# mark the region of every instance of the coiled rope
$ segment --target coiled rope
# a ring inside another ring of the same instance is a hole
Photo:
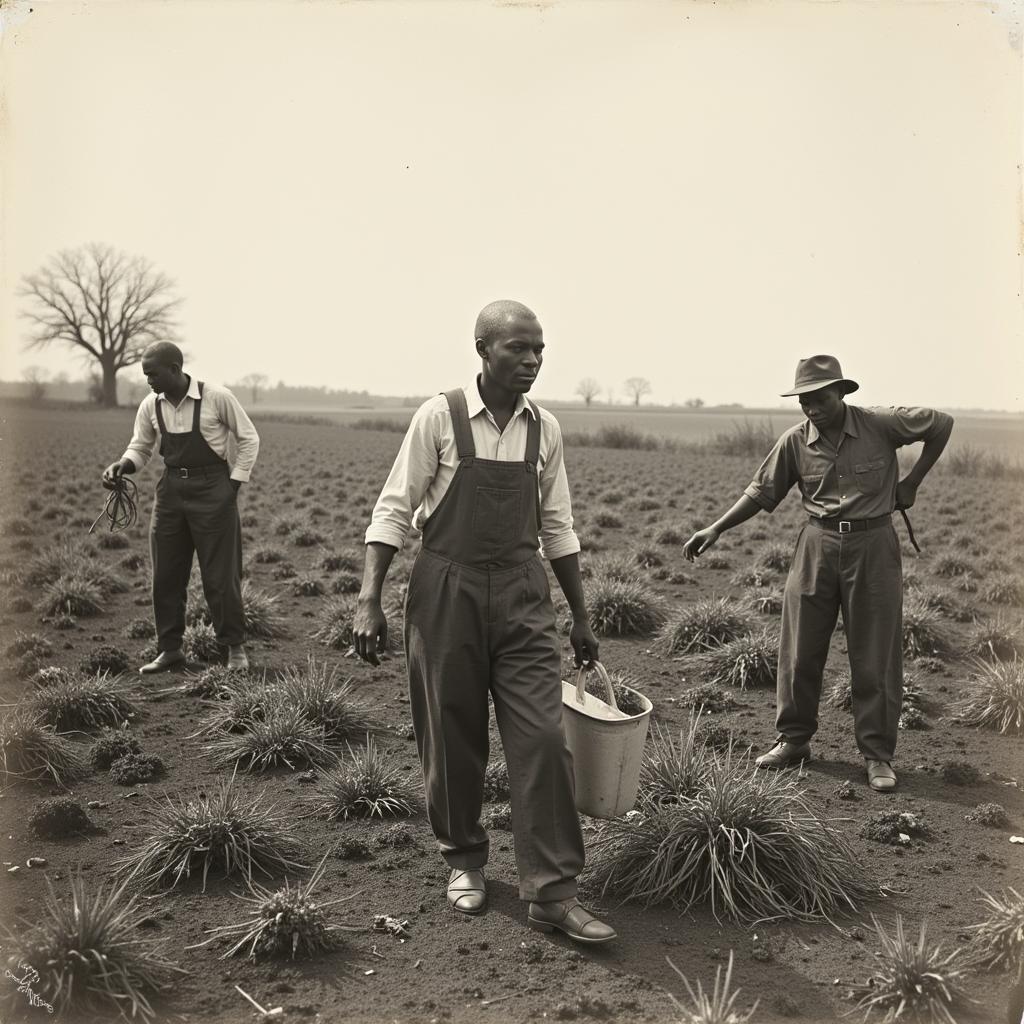
[[[108,486],[109,492],[103,508],[87,532],[92,533],[103,518],[107,519],[109,533],[118,532],[128,529],[137,521],[137,487],[134,481],[124,476],[117,476]]]

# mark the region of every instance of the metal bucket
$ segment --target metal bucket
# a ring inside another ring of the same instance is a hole
[[[580,667],[575,684],[562,680],[563,721],[567,742],[573,756],[575,780],[575,802],[578,810],[593,817],[614,818],[632,809],[636,800],[640,771],[652,705],[644,695],[635,690],[629,690],[646,708],[637,715],[629,715],[618,709],[612,684],[602,664],[595,661],[592,666],[604,686],[605,700],[585,692],[586,669]]]

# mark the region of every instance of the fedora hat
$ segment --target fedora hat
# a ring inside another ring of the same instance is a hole
[[[843,383],[848,394],[859,389],[859,383],[844,377],[838,359],[829,355],[815,355],[799,361],[796,370],[794,387],[790,391],[783,393],[782,397],[795,396],[820,389],[835,383]]]

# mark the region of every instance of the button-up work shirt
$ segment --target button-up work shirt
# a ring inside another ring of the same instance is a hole
[[[424,403],[414,414],[391,471],[373,511],[371,522],[365,533],[365,543],[378,542],[402,549],[411,526],[419,529],[441,501],[453,478],[459,461],[451,416],[445,395],[438,395]],[[581,546],[573,528],[570,496],[563,457],[563,446],[559,424],[551,413],[539,408],[541,425],[538,477],[541,508],[540,551],[548,560],[579,552]],[[534,413],[524,396],[518,396],[513,416],[502,432],[482,401],[475,379],[465,390],[474,445],[479,458],[500,461],[522,461],[525,456],[528,420]]]
[[[204,382],[200,412],[199,431],[212,450],[228,462],[229,438],[234,435],[238,448],[230,472],[231,480],[248,481],[258,453],[259,437],[253,424],[230,389]],[[192,428],[195,402],[200,398],[198,381],[192,377],[186,395],[177,406],[164,394],[151,393],[142,400],[137,412],[133,436],[123,457],[131,461],[138,471],[145,466],[159,446],[160,434],[156,411],[158,401],[162,403],[161,408],[166,430],[170,433],[189,433]]]
[[[837,450],[808,419],[789,429],[780,437],[744,493],[769,512],[773,511],[795,483],[799,483],[804,510],[816,518],[840,516],[845,519],[867,519],[891,514],[894,510],[899,471],[896,451],[901,446],[940,437],[952,426],[952,417],[940,411],[921,407],[867,408],[847,406]]]

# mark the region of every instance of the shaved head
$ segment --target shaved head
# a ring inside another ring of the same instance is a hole
[[[150,345],[143,351],[142,361],[152,361],[163,366],[170,366],[175,365],[180,368],[184,365],[183,354],[178,346],[168,341],[161,341]]]
[[[487,344],[497,336],[505,333],[513,324],[525,322],[539,329],[536,315],[522,303],[507,299],[493,302],[484,307],[477,317],[475,329],[475,339]]]

